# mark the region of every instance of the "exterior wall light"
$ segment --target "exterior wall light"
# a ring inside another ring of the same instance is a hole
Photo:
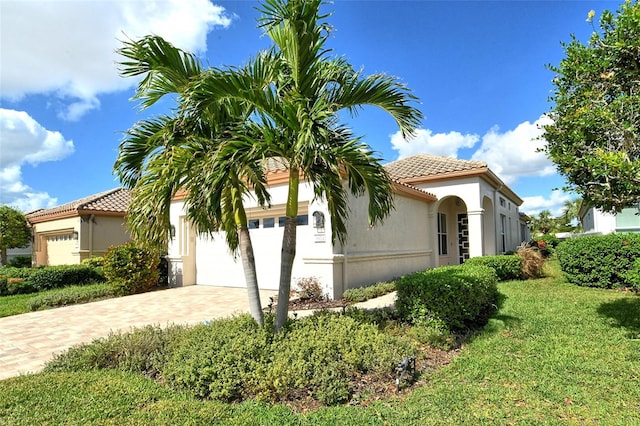
[[[313,216],[313,225],[316,230],[320,231],[324,231],[325,225],[325,218],[323,213],[318,211],[315,211],[312,216]]]

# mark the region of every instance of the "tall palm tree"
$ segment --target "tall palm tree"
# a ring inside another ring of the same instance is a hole
[[[339,113],[346,112],[353,116],[365,105],[378,107],[389,113],[405,136],[412,134],[422,118],[421,112],[410,104],[415,98],[407,87],[394,78],[381,74],[364,77],[342,58],[331,58],[325,45],[331,28],[324,20],[328,15],[321,15],[322,0],[265,0],[259,25],[273,41],[273,47],[250,61],[245,67],[231,70],[227,73],[208,73],[191,85],[185,99],[187,110],[202,111],[223,101],[241,102],[254,112],[249,119],[263,131],[260,143],[265,145],[262,152],[269,156],[283,158],[290,170],[281,256],[281,266],[276,323],[277,330],[286,322],[292,269],[295,256],[299,183],[302,175],[312,186],[316,197],[326,198],[331,216],[332,239],[345,243],[349,193],[355,196],[367,194],[369,203],[369,219],[372,224],[383,220],[393,208],[390,178],[371,149],[339,122]]]
[[[179,111],[174,115],[140,121],[127,131],[114,167],[124,186],[132,189],[132,200],[128,213],[128,224],[135,238],[166,245],[168,239],[170,202],[179,189],[186,192],[185,205],[188,218],[198,233],[212,234],[224,229],[228,246],[234,253],[240,250],[252,317],[262,325],[263,319],[253,249],[242,199],[252,188],[260,206],[268,205],[269,196],[264,187],[265,177],[260,162],[261,154],[251,142],[260,136],[247,139],[249,128],[243,127],[250,112],[238,104],[222,102],[196,114],[192,110],[188,120]],[[127,59],[121,63],[121,75],[126,76],[145,76],[138,85],[134,99],[140,99],[142,108],[148,108],[166,95],[176,95],[179,104],[182,95],[190,83],[204,72],[194,56],[179,49],[159,37],[149,36],[135,42],[128,40],[118,52]]]
[[[571,227],[574,232],[581,232],[583,228],[582,227],[582,221],[579,214],[580,208],[582,201],[581,197],[576,199],[565,201],[563,209],[563,214],[565,225]],[[574,219],[577,223],[577,225],[573,226]]]

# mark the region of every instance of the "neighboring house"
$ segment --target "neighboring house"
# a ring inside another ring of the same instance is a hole
[[[616,214],[607,213],[589,205],[583,201],[579,210],[579,214],[583,228],[585,234],[593,233],[602,234],[609,234],[615,232],[619,233],[624,232],[640,232],[640,207],[630,207],[623,209],[620,213]]]
[[[470,257],[514,251],[523,240],[519,207],[523,201],[488,168],[486,163],[425,155],[417,155],[385,165],[392,179],[396,208],[383,223],[372,228],[368,225],[367,197],[353,198],[350,203],[350,215],[347,224],[348,240],[344,246],[331,241],[331,221],[325,200],[314,198],[311,186],[302,182],[300,189],[296,257],[293,267],[293,279],[316,277],[331,298],[340,298],[345,290],[370,284],[441,265],[459,264]],[[176,233],[169,245],[170,279],[173,286],[197,284],[244,287],[245,283],[241,262],[231,256],[222,235],[211,238],[195,235],[185,215],[183,195],[177,194],[171,205],[170,219]],[[261,209],[252,198],[245,201],[255,255],[259,286],[265,289],[278,289],[280,256],[288,177],[286,167],[271,160],[266,167],[272,201],[271,209]]]
[[[80,264],[83,259],[104,255],[110,246],[122,244],[131,239],[123,221],[130,201],[130,192],[122,188],[116,188],[56,207],[38,210],[27,214],[26,216],[33,229],[33,261],[35,265],[47,265]]]

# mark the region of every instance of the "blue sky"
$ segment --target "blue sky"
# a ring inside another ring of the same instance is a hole
[[[574,197],[555,189],[564,186],[552,163],[535,150],[545,142],[537,139],[550,107],[553,74],[544,65],[559,63],[563,56],[561,41],[569,41],[572,33],[585,42],[594,28],[584,20],[592,8],[598,17],[604,9],[617,10],[617,1],[337,1],[324,7],[334,14],[328,19],[334,29],[327,46],[366,74],[383,72],[397,77],[411,88],[420,101],[418,106],[426,117],[412,141],[402,141],[392,120],[382,112],[368,108],[347,123],[387,162],[420,152],[483,161],[526,201],[520,210],[533,215],[546,208],[559,215],[563,202]],[[135,39],[150,33],[161,35],[177,46],[197,53],[203,62],[212,66],[240,65],[270,43],[256,26],[258,1],[163,0],[64,0],[0,0],[0,201],[25,211],[57,205],[119,186],[111,170],[124,132],[137,120],[169,110],[174,105],[167,99],[151,110],[140,112],[130,100],[136,80],[118,77],[115,52],[125,35]]]

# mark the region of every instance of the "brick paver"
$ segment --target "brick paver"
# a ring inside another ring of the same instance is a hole
[[[163,326],[174,323],[179,324],[192,324],[248,311],[248,298],[246,289],[204,286],[190,286],[181,288],[176,288],[42,311],[0,318],[0,380],[24,373],[39,371],[54,354],[59,353],[74,345],[107,336],[112,331],[126,331],[133,327],[155,324]],[[275,296],[277,291],[261,291],[262,306],[267,306],[270,296]]]

